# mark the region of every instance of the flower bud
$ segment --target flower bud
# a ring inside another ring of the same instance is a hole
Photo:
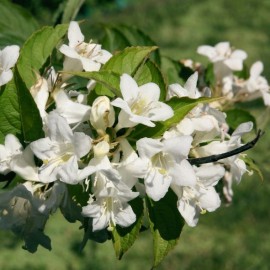
[[[92,125],[97,131],[99,135],[104,135],[107,127],[111,127],[114,123],[115,119],[115,113],[113,108],[108,97],[104,96],[99,96],[101,97],[96,98],[92,105],[90,116],[90,121]]]

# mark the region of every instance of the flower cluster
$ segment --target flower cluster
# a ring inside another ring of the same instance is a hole
[[[183,87],[177,83],[171,84],[167,87],[165,97],[161,98],[162,93],[161,86],[154,82],[143,83],[126,72],[118,75],[119,96],[105,95],[92,95],[99,82],[92,78],[85,86],[82,92],[69,82],[78,74],[96,75],[114,56],[99,45],[91,42],[87,44],[77,22],[71,22],[68,31],[69,44],[60,46],[59,51],[64,57],[62,72],[57,72],[51,66],[44,75],[36,74],[36,83],[29,89],[40,115],[44,137],[28,142],[22,142],[13,134],[6,134],[4,143],[0,145],[0,173],[7,176],[13,173],[17,175],[14,188],[0,193],[0,228],[10,229],[23,235],[26,242],[26,248],[31,250],[29,238],[41,234],[50,215],[60,208],[64,216],[71,221],[86,219],[92,232],[113,231],[118,226],[126,228],[139,221],[132,202],[146,198],[153,203],[161,201],[172,191],[176,197],[175,208],[189,226],[196,226],[201,213],[215,211],[221,204],[220,194],[216,190],[217,185],[223,185],[223,193],[228,202],[232,199],[232,181],[240,182],[243,174],[248,170],[241,153],[215,161],[210,160],[201,164],[191,163],[195,159],[225,153],[243,146],[242,136],[254,129],[252,121],[241,123],[232,133],[226,119],[226,114],[211,105],[210,90],[199,88],[198,78],[202,74],[194,70]],[[232,50],[226,41],[213,47],[207,46],[200,46],[197,52],[207,56],[213,64],[217,87],[228,100],[244,100],[262,95],[266,105],[270,104],[268,83],[260,74],[263,66],[259,61],[251,67],[250,76],[247,80],[238,77],[232,72],[242,70],[246,53],[239,50]],[[11,68],[17,60],[19,49],[15,46],[10,46],[0,51],[0,85],[6,84],[12,77]],[[180,117],[176,107],[183,99],[193,105]],[[150,133],[158,128],[162,122],[163,132]],[[10,58],[9,54],[11,49],[15,49]],[[86,194],[87,200],[82,199]]]

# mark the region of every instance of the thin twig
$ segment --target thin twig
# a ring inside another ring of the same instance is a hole
[[[207,157],[197,158],[192,158],[188,159],[191,165],[199,165],[207,163],[215,162],[219,160],[233,156],[248,150],[254,147],[258,141],[264,133],[263,131],[259,130],[256,137],[251,141],[244,145],[240,147],[235,149],[221,154],[208,156]]]

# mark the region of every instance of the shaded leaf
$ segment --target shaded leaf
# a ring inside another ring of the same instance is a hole
[[[51,54],[54,49],[66,33],[69,26],[65,24],[63,25],[59,25],[54,28],[46,26],[39,30],[34,33],[26,42],[21,50],[20,56],[17,63],[18,70],[22,79],[25,83],[28,89],[36,83],[36,78],[35,71],[39,71],[45,63],[47,59]]]
[[[1,87],[0,94],[0,143],[3,144],[4,142],[5,136],[8,134],[14,134],[15,136],[19,137],[22,142],[22,136],[20,114],[19,102],[18,99],[16,87],[14,80],[13,78],[9,83]]]
[[[96,72],[68,72],[68,74],[72,74],[73,75],[78,76],[89,79],[92,79],[101,84],[105,88],[100,88],[96,89],[97,96],[98,95],[106,95],[110,97],[115,96],[121,96],[120,87],[120,75],[111,71],[103,70]]]
[[[8,45],[13,44],[22,45],[25,41],[33,32],[39,28],[39,25],[29,12],[25,9],[18,5],[14,4],[9,1],[2,0],[0,3],[0,9],[1,13],[0,20],[0,48]]]
[[[136,73],[135,77],[134,78],[138,84],[139,86],[150,82],[156,83],[159,86],[160,90],[160,101],[164,101],[166,97],[167,86],[164,79],[163,75],[157,65],[149,59],[148,59],[145,65],[141,66]]]
[[[113,47],[114,50],[123,50],[125,47],[130,46],[156,46],[157,44],[147,35],[144,32],[137,28],[132,26],[122,25],[119,25],[115,26],[106,26],[106,31],[105,40],[109,39],[114,46]],[[159,50],[156,50],[151,54],[150,59],[153,61],[159,66],[161,62]]]
[[[112,239],[117,259],[121,259],[124,254],[134,243],[137,238],[138,234],[139,234],[142,223],[143,213],[143,200],[138,197],[133,200],[129,202],[133,210],[136,215],[136,219],[135,223],[128,227],[124,228],[121,227],[117,225],[115,229],[112,232]]]
[[[257,173],[261,180],[262,182],[264,179],[263,175],[259,167],[253,159],[245,155],[240,155],[240,158],[245,162],[249,169],[250,170],[255,171],[253,172]]]
[[[170,189],[165,196],[160,200],[156,202],[148,198],[147,201],[147,206],[149,214],[150,226],[153,237],[154,243],[154,261],[153,266],[156,267],[164,258],[168,253],[171,250],[175,247],[177,243],[184,225],[184,221],[179,212],[177,208],[177,197]]]
[[[129,47],[114,55],[101,69],[101,71],[108,71],[121,75],[124,73],[126,73],[132,76],[134,76],[141,65],[143,65],[149,57],[150,53],[157,49],[157,47]],[[100,84],[96,86],[95,90],[98,95],[108,95],[108,93],[111,97],[113,93],[110,94],[108,91],[109,89],[105,86],[101,84]]]
[[[85,1],[86,0],[67,0],[66,3],[63,14],[61,22],[64,23],[68,23],[73,20],[74,20],[78,13],[81,7]]]
[[[167,80],[169,84],[178,83],[181,85],[184,85],[187,80],[194,72],[193,70],[183,65],[180,61],[176,61],[168,57],[163,56],[161,59],[161,68],[166,77]]]
[[[255,117],[245,110],[236,108],[237,109],[233,109],[225,111],[227,116],[226,120],[229,125],[229,127],[233,129],[234,130],[242,123],[246,122],[251,121],[253,122],[255,131],[257,130],[256,121]]]
[[[16,86],[18,99],[19,103],[19,111],[24,142],[28,143],[44,137],[43,126],[39,111],[35,102],[29,90],[27,89],[18,72],[16,68],[14,75],[15,82]]]
[[[115,28],[110,27],[106,26],[104,29],[105,31],[105,35],[101,41],[102,47],[107,50],[111,52],[122,50],[132,45],[127,39],[122,32]]]

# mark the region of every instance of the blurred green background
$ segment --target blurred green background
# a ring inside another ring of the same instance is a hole
[[[206,44],[213,45],[221,41],[230,41],[233,46],[245,50],[249,56],[247,60],[248,65],[257,60],[262,60],[265,65],[264,75],[270,80],[270,1],[266,0],[259,1],[253,0],[206,0],[202,1],[198,0],[114,0],[86,0],[82,7],[77,19],[87,19],[83,26],[83,31],[91,34],[93,39],[101,37],[100,24],[105,23],[122,23],[138,27],[150,36],[159,46],[164,54],[170,56],[175,59],[192,58],[202,62],[206,60],[196,54],[196,49],[199,45]],[[262,183],[257,175],[244,177],[240,185],[234,187],[235,194],[233,204],[229,207],[223,206],[215,212],[206,214],[200,218],[199,225],[195,228],[184,227],[178,246],[173,250],[157,269],[169,270],[174,269],[250,269],[270,269],[270,212],[269,208],[270,198],[270,155],[269,151],[270,127],[264,125],[270,110],[264,111],[259,101],[248,105],[252,113],[259,117],[259,127],[263,127],[266,133],[254,150],[248,152],[254,158],[262,169],[265,179]],[[89,242],[82,253],[78,252],[79,245],[83,234],[79,229],[79,224],[69,224],[57,214],[48,221],[46,232],[51,237],[53,250],[50,252],[41,248],[33,255],[21,249],[23,243],[14,237],[11,232],[0,231],[0,269],[83,269],[93,269],[97,270],[114,269],[150,269],[152,262],[152,240],[149,232],[142,233],[134,245],[121,261],[116,261],[111,243],[99,244]],[[56,18],[54,14],[62,0],[14,0],[14,2],[26,7],[36,18],[41,25],[49,24]]]

